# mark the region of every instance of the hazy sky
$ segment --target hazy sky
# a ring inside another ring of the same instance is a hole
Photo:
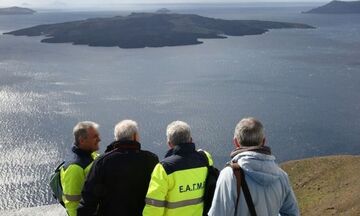
[[[101,5],[103,6],[107,5],[118,4],[130,4],[147,3],[151,4],[152,3],[223,3],[225,2],[230,3],[253,2],[313,2],[329,2],[332,0],[0,0],[0,7],[18,6],[29,7],[81,7]],[[346,0],[344,1],[350,1]]]

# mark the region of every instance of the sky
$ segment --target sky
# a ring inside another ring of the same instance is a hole
[[[85,6],[107,5],[118,4],[135,4],[144,3],[148,4],[155,3],[223,3],[227,3],[258,2],[330,2],[330,0],[0,0],[0,7],[18,6],[25,7],[69,7],[76,6],[74,7]]]
[[[306,2],[306,4],[310,3],[322,5],[333,0],[0,0],[0,8],[13,6],[26,7],[35,9],[46,8],[84,8],[110,8],[123,7],[123,5],[129,6],[139,4],[162,4],[185,3],[222,3],[252,3],[250,4],[264,3],[271,4],[271,2],[278,2],[299,3]],[[344,1],[356,1],[354,0],[341,0]]]

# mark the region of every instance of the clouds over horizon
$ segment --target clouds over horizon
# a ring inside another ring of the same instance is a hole
[[[120,0],[75,0],[77,1],[69,0],[55,0],[51,1],[47,0],[0,0],[0,7],[18,6],[31,7],[66,7],[99,6],[113,5],[130,4],[148,4],[157,3],[161,4],[182,3],[232,3],[267,2],[325,2],[329,2],[330,0],[272,0],[223,0],[225,1],[217,0]]]

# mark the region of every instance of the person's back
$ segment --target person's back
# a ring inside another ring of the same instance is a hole
[[[246,151],[237,155],[233,159],[233,161],[237,161],[244,171],[245,175],[245,178],[249,188],[257,214],[258,215],[277,215],[283,213],[287,213],[283,215],[297,215],[297,206],[293,199],[294,195],[290,187],[289,181],[286,173],[278,167],[278,165],[274,162],[275,157],[271,155],[267,155],[253,151]],[[234,215],[235,209],[235,202],[237,197],[236,180],[231,167],[227,167],[222,170],[218,181],[221,182],[218,189],[216,189],[213,202],[214,208],[210,209],[209,215]],[[250,215],[243,192],[242,191],[237,207],[238,209],[237,216]]]
[[[245,175],[245,179],[248,185],[257,215],[267,215],[272,216],[279,215],[299,215],[299,211],[296,200],[287,175],[275,162],[275,157],[272,155],[269,147],[264,146],[265,140],[262,130],[262,124],[255,119],[251,118],[247,119],[242,119],[235,130],[234,142],[237,149],[231,153],[232,161],[239,164],[243,170]],[[217,184],[211,208],[208,214],[209,216],[226,215],[234,215],[237,207],[237,216],[243,216],[250,215],[249,209],[244,196],[243,190],[241,190],[239,201],[240,202],[236,203],[237,197],[237,187],[236,178],[231,167],[226,167],[221,172]],[[259,138],[259,142],[248,142],[253,140]],[[240,141],[244,144],[240,145]]]
[[[158,157],[154,154],[148,151],[141,150],[141,146],[138,141],[137,126],[134,121],[125,120],[118,124],[128,125],[128,128],[132,126],[136,129],[135,135],[133,140],[127,139],[122,139],[118,137],[119,140],[112,143],[108,146],[107,152],[96,160],[93,165],[83,189],[82,194],[82,198],[78,210],[78,215],[101,215],[105,216],[109,215],[140,216],[145,204],[145,195],[147,191],[152,171],[155,166],[158,162]]]
[[[190,133],[190,128],[185,122],[175,121],[169,125],[167,131],[168,143],[171,148],[166,156],[166,158],[156,165],[152,174],[151,179],[146,197],[146,205],[143,212],[143,216],[154,216],[165,215],[169,216],[186,215],[201,216],[203,212],[203,199],[208,160],[211,166],[213,163],[211,157],[208,153],[205,153],[207,157],[195,150],[195,145],[192,141]]]

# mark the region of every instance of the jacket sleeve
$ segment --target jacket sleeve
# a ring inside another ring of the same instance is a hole
[[[87,176],[83,189],[81,193],[81,198],[77,211],[78,216],[93,216],[97,215],[98,205],[100,200],[100,196],[104,193],[105,189],[103,186],[101,179],[102,179],[101,167],[101,163],[97,160],[95,160]]]
[[[287,175],[286,176],[287,186],[289,189],[286,196],[282,206],[281,207],[279,213],[282,216],[299,216],[300,214],[297,202],[295,196],[294,192],[290,184],[290,182]]]
[[[143,211],[143,216],[159,216],[164,215],[165,209],[166,200],[166,196],[168,192],[168,177],[163,167],[159,162],[155,167],[152,173],[147,194],[145,200],[146,205]]]
[[[230,215],[234,215],[235,211],[235,205],[237,194],[236,183],[236,179],[231,168],[229,167],[225,167],[220,173],[216,186],[212,203],[211,207],[208,213],[209,216]]]
[[[81,190],[83,186],[85,177],[84,170],[79,166],[75,164],[71,164],[66,170],[63,170],[63,173],[61,181],[63,189],[63,198],[66,210],[69,216],[77,216],[76,210],[78,206],[79,202],[81,198]]]

